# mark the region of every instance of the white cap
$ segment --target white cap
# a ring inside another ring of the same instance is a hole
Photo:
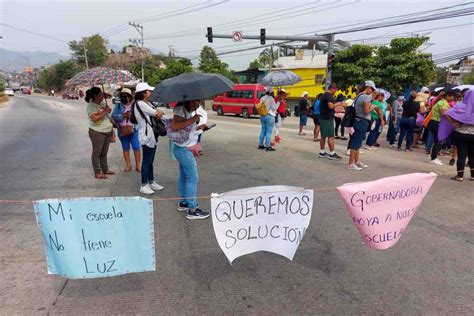
[[[365,81],[365,86],[367,87],[371,87],[373,89],[375,90],[373,91],[377,90],[377,89],[374,82],[372,80],[369,80]]]
[[[430,92],[429,88],[425,87],[422,87],[421,90],[422,93],[429,93]]]
[[[274,92],[274,88],[271,86],[266,86],[265,89],[265,91],[270,93],[273,92]]]
[[[141,82],[136,85],[135,92],[140,92],[150,90],[148,91],[153,91],[154,89],[155,88],[149,85],[149,84],[145,82]]]
[[[304,91],[301,96],[301,97],[305,97],[303,96],[310,94],[306,91]]]

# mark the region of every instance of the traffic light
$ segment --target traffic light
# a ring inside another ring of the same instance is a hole
[[[333,65],[334,64],[335,54],[331,54],[329,55],[328,56],[328,68],[331,68]]]
[[[207,30],[207,38],[209,43],[212,43],[213,42],[213,38],[212,27],[208,27]]]
[[[265,35],[266,33],[265,29],[260,29],[260,41],[261,45],[265,45],[266,39],[265,37],[267,36]]]

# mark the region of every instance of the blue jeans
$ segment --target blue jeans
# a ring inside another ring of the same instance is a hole
[[[197,202],[196,198],[197,192],[197,187],[199,180],[197,165],[195,157],[192,153],[188,148],[175,145],[173,148],[174,157],[175,156],[179,163],[180,174],[179,175],[178,185],[179,195],[181,199],[179,203],[187,204],[190,209],[193,209],[197,207]]]
[[[259,145],[261,146],[265,145],[265,147],[271,147],[271,135],[274,127],[275,121],[275,117],[271,115],[267,115],[260,118],[261,124],[261,131],[259,139]]]
[[[353,124],[354,132],[351,136],[350,139],[348,146],[348,149],[359,150],[366,136],[367,130],[368,129],[369,121],[365,119],[355,117]]]
[[[428,134],[427,139],[425,145],[425,150],[427,151],[431,151],[432,145],[433,147],[434,139],[432,133],[427,128],[428,132],[427,132]]]
[[[414,130],[416,126],[416,118],[414,117],[409,118],[405,117],[402,117],[400,123],[400,134],[398,142],[398,148],[401,148],[404,139],[406,134],[407,141],[406,139],[406,149],[410,149],[413,143],[414,135]]]
[[[379,130],[381,123],[382,122],[378,119],[375,120],[376,124],[375,128],[370,131],[368,136],[367,137],[366,145],[371,146],[372,146],[376,143],[379,136]]]
[[[392,119],[390,119],[388,134],[388,138],[390,145],[393,145],[395,143],[396,137],[399,131],[400,122],[401,118],[399,118],[398,120],[397,118],[397,123],[394,123]]]
[[[156,151],[156,147],[151,148],[147,146],[143,145],[142,144],[142,149],[143,153],[142,157],[141,178],[142,185],[145,185],[153,182],[154,180],[154,174],[153,165]]]
[[[128,152],[132,147],[133,151],[140,151],[140,143],[138,137],[138,131],[134,131],[134,133],[130,135],[126,136],[121,136],[120,133],[117,133],[121,143],[123,151],[124,151]]]

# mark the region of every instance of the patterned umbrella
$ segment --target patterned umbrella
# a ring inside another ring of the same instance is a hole
[[[66,86],[76,86],[80,85],[85,86],[95,86],[107,84],[117,84],[126,82],[134,80],[138,80],[132,75],[126,71],[117,70],[105,67],[96,67],[81,72],[75,75],[74,77],[67,81]]]
[[[268,74],[261,80],[261,84],[265,86],[285,86],[292,85],[301,81],[301,77],[300,77],[293,72],[288,70],[278,70],[272,72]]]

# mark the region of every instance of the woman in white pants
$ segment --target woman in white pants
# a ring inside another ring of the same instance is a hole
[[[280,102],[280,104],[277,110],[277,114],[275,123],[276,123],[274,128],[275,132],[275,142],[280,142],[282,139],[280,135],[280,130],[283,124],[283,122],[287,115],[287,105],[286,101],[287,93],[284,89],[280,89],[277,96],[275,100],[276,102]]]

